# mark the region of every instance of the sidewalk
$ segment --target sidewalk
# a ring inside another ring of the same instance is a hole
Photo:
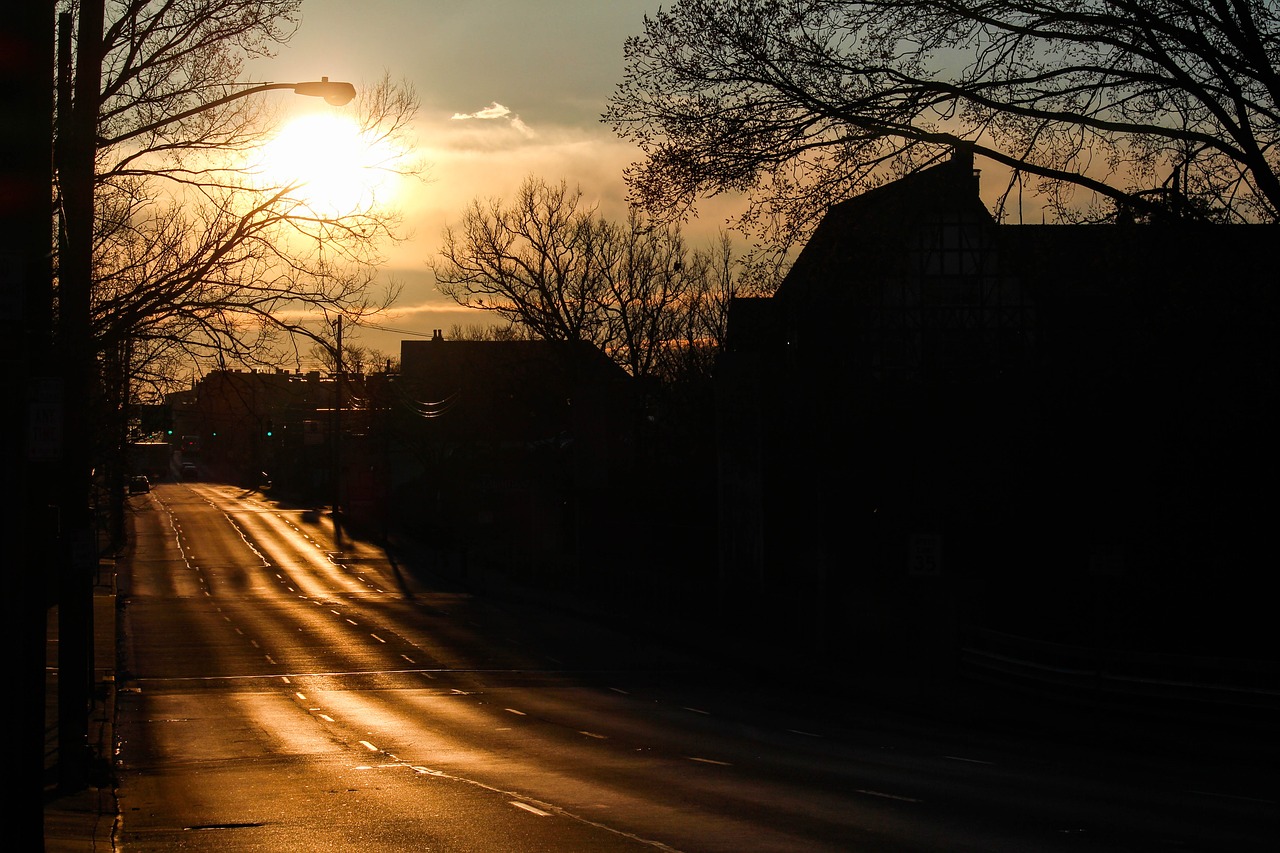
[[[113,850],[113,831],[117,815],[113,769],[114,753],[113,730],[115,697],[116,615],[115,560],[105,559],[100,562],[94,589],[93,689],[88,731],[89,743],[96,759],[90,786],[78,791],[61,793],[57,790],[58,728],[58,615],[56,606],[49,612],[46,647],[46,680],[44,846],[45,853],[75,853]]]

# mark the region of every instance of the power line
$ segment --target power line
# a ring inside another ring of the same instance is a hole
[[[358,327],[419,337],[427,338],[431,337],[431,333],[422,331],[415,331],[390,327],[367,322],[362,320],[355,323]]]

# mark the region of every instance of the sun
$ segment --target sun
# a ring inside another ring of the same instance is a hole
[[[394,152],[384,150],[387,144],[375,141],[352,119],[336,113],[314,113],[295,118],[282,127],[263,148],[260,173],[271,187],[297,185],[292,195],[301,199],[316,213],[325,216],[340,216],[362,211],[389,201],[395,189],[395,176],[385,166],[395,159]]]

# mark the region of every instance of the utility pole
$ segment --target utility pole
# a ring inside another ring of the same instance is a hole
[[[104,43],[105,0],[80,0],[73,71],[71,60],[71,14],[58,16],[58,100],[55,124],[58,140],[54,155],[60,203],[58,246],[58,314],[55,335],[58,377],[48,383],[50,419],[62,431],[54,453],[58,459],[55,494],[50,502],[57,509],[57,602],[59,610],[58,784],[65,791],[86,787],[90,768],[88,725],[92,692],[93,586],[99,546],[91,504],[94,436],[85,412],[96,392],[97,352],[91,333],[96,162],[98,147],[118,144],[237,99],[275,90],[291,90],[296,94],[323,98],[337,107],[350,102],[356,94],[353,84],[328,80],[262,84],[231,93],[107,139],[98,138]],[[56,63],[35,58],[31,67],[44,75]],[[48,184],[43,189],[46,208],[36,219],[48,222]],[[52,17],[54,5],[47,0],[38,7]],[[46,139],[50,115],[37,124]],[[27,241],[45,249],[50,241],[46,238]],[[42,34],[43,42],[52,42],[50,26]],[[7,68],[10,57],[6,54],[0,66]]]
[[[100,95],[104,0],[85,0],[80,4],[72,101],[58,104],[59,155],[57,167],[62,207],[62,243],[59,255],[59,272],[57,344],[62,385],[62,439],[58,505],[61,548],[58,587],[59,623],[58,784],[65,790],[77,790],[87,785],[90,762],[88,735],[92,672],[93,578],[97,557],[97,545],[90,505],[92,457],[88,421],[83,415],[92,390],[94,351],[90,333],[96,137]]]
[[[14,663],[10,676],[12,724],[14,728],[11,776],[15,786],[8,831],[13,838],[43,838],[46,620],[50,601],[47,576],[49,473],[56,450],[56,385],[47,374],[52,357],[52,287],[50,197],[52,174],[51,128],[54,106],[48,71],[54,66],[55,4],[50,0],[32,0],[5,9],[5,45],[0,66],[0,88],[6,93],[5,132],[0,135],[0,181],[6,202],[0,206],[0,318],[9,334],[0,337],[0,362],[6,374],[19,380],[21,409],[0,421],[0,443],[10,472],[17,472],[16,506],[2,514],[4,536],[23,565],[7,573],[2,613],[7,647]]]
[[[343,351],[343,317],[339,315],[336,321],[335,348],[335,369],[333,419],[332,461],[333,471],[331,484],[333,505],[332,514],[334,529],[335,550],[342,550],[341,517],[341,486],[342,478],[341,471],[342,461],[341,454]]]

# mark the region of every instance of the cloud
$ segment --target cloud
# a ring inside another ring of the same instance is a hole
[[[506,107],[494,101],[490,106],[486,108],[473,113],[455,113],[451,118],[455,120],[480,119],[494,119],[503,118],[511,114],[511,111]]]
[[[464,121],[469,120],[493,120],[506,119],[510,127],[526,137],[532,138],[536,135],[534,131],[507,107],[496,102],[492,102],[489,107],[470,113],[456,113],[451,116],[452,120]]]

